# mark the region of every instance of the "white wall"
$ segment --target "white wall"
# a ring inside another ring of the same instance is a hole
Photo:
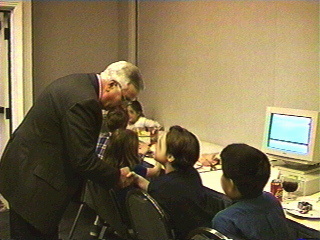
[[[257,147],[261,147],[265,110],[267,106],[273,106],[314,110],[320,110],[319,99],[319,1],[140,1],[139,6],[139,28],[138,63],[144,76],[147,88],[141,95],[140,99],[144,106],[146,115],[156,119],[167,127],[176,124],[182,125],[197,134],[201,139],[223,145],[235,142],[244,142]]]

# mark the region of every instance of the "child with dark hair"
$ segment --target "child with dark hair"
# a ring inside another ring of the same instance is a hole
[[[142,189],[147,191],[159,204],[169,216],[171,225],[175,231],[177,239],[184,239],[189,232],[193,229],[200,226],[209,226],[212,218],[213,214],[208,211],[206,207],[207,203],[207,197],[203,186],[199,174],[193,166],[199,158],[200,145],[196,136],[187,130],[179,126],[172,126],[168,132],[160,136],[156,145],[155,160],[165,166],[165,174],[158,177],[150,181],[150,182],[137,174],[133,174],[135,177],[135,183]]]
[[[129,116],[126,110],[121,107],[116,107],[103,114],[103,120],[99,138],[97,143],[96,152],[101,160],[103,156],[105,149],[107,145],[107,142],[111,134],[117,129],[125,129],[128,123],[129,117]]]
[[[161,169],[161,165],[159,163],[152,168],[147,168],[141,163],[141,159],[138,152],[139,144],[137,133],[131,130],[127,129],[116,129],[110,137],[109,141],[107,145],[104,153],[103,160],[107,162],[110,165],[117,168],[128,167],[134,172],[140,176],[145,177],[153,177],[159,173]],[[133,187],[129,185],[129,187],[117,190],[116,192],[120,205],[121,206],[125,206],[125,199],[127,192]]]
[[[116,129],[110,137],[104,153],[103,160],[114,167],[119,168],[122,166],[127,166],[131,169],[140,163],[138,151],[139,143],[138,137],[136,133],[130,130],[126,129]]]
[[[216,214],[212,221],[212,227],[223,234],[233,239],[262,240],[287,240],[291,239],[289,230],[283,210],[280,203],[271,193],[265,192],[263,190],[270,176],[270,164],[266,155],[257,149],[245,144],[231,144],[222,150],[220,155],[222,163],[222,168],[223,174],[221,178],[221,184],[226,195],[234,201],[232,205]]]
[[[149,119],[144,116],[142,106],[140,102],[138,101],[133,101],[128,104],[127,109],[129,115],[129,119],[127,128],[132,130],[138,128],[156,128],[160,129],[161,127],[161,125],[157,122],[151,119]]]
[[[108,144],[110,136],[118,129],[125,129],[128,123],[128,121],[129,117],[127,112],[123,107],[119,106],[113,108],[108,111],[102,110],[103,112],[103,119],[101,128],[96,148],[96,152],[99,158],[102,160],[105,154],[105,150]],[[93,237],[98,237],[98,235],[102,227],[99,216],[97,216],[95,220],[92,228],[90,231],[90,235]]]
[[[128,167],[136,173],[144,177],[154,177],[160,173],[161,167],[160,163],[152,167],[145,167],[140,156],[138,151],[139,149],[139,142],[138,138],[137,133],[131,130],[119,128],[113,132],[109,139],[109,141],[107,145],[102,159],[112,166],[117,168]]]
[[[147,173],[147,168],[141,165],[141,159],[138,152],[139,146],[139,142],[137,134],[133,131],[128,129],[116,129],[110,137],[104,153],[103,160],[112,166],[120,169],[124,166],[128,167],[138,174],[146,177]]]
[[[129,120],[129,116],[127,112],[124,108],[121,107],[117,107],[107,112],[104,123],[105,123],[106,130],[110,132],[114,132],[117,129],[125,129],[127,124]]]
[[[153,167],[147,168],[141,163],[141,159],[138,152],[139,146],[139,142],[138,138],[137,133],[133,131],[128,129],[118,128],[112,132],[107,142],[106,147],[103,153],[102,159],[110,165],[116,168],[128,167],[137,174],[146,177],[153,177],[159,174],[161,169],[161,165],[157,164]],[[116,194],[117,200],[120,206],[122,206],[122,214],[127,221],[127,213],[125,209],[125,199],[128,191],[134,188],[133,186],[129,186],[121,189],[114,189]],[[99,216],[97,216],[94,224],[95,228],[91,230],[90,235],[97,237],[99,232],[101,228],[101,224]]]

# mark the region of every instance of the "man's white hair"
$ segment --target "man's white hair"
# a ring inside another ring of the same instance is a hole
[[[111,64],[107,66],[107,67],[100,75],[102,79],[107,80],[114,80],[120,83],[121,87],[126,90],[128,83],[133,84],[135,88],[139,91],[144,89],[144,84],[140,71],[137,66],[136,66],[129,62],[125,61],[119,61]]]

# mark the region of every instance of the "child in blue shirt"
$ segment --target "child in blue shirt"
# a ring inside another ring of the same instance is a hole
[[[216,214],[212,221],[212,227],[226,236],[233,239],[260,240],[291,240],[290,233],[284,213],[280,203],[271,193],[262,192],[270,176],[270,164],[266,155],[259,150],[245,144],[231,144],[222,150],[220,155],[222,163],[222,168],[223,174],[221,178],[221,184],[225,194],[235,202],[232,205]]]

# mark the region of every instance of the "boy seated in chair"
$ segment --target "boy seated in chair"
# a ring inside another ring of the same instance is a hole
[[[199,174],[193,166],[199,158],[200,145],[196,136],[187,130],[179,126],[172,126],[168,132],[161,135],[156,145],[155,160],[165,166],[165,174],[149,181],[139,175],[132,173],[135,178],[135,183],[142,189],[148,192],[158,203],[168,215],[170,220],[169,224],[174,230],[177,239],[185,239],[186,235],[192,230],[200,226],[209,226],[212,218],[215,215],[207,209],[208,199]]]
[[[245,144],[231,144],[222,150],[220,155],[222,163],[223,174],[221,178],[221,184],[225,194],[235,202],[232,205],[216,214],[212,221],[212,227],[228,237],[234,239],[261,240],[291,240],[290,235],[285,216],[280,203],[271,193],[265,192],[263,190],[270,176],[270,164],[266,155],[259,150]]]

